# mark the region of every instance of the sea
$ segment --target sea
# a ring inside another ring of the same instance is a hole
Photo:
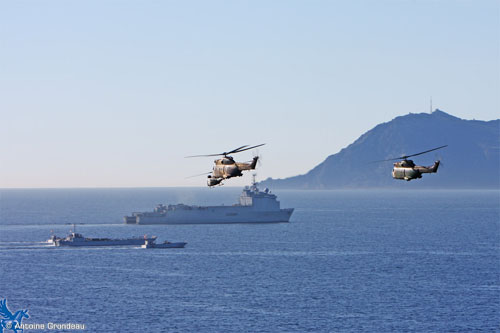
[[[0,189],[0,300],[5,300],[8,311],[28,310],[29,318],[23,318],[22,323],[42,331],[75,332],[82,328],[90,332],[499,332],[500,327],[500,190],[416,190],[275,191],[283,208],[296,208],[289,223],[268,224],[192,225],[124,225],[123,216],[135,211],[151,211],[157,203],[213,205],[235,204],[242,189],[225,187],[216,189],[188,188],[53,189]],[[73,228],[84,236],[117,238],[155,234],[160,241],[188,242],[184,249],[144,249],[137,247],[63,248],[44,243],[52,233],[63,237]]]

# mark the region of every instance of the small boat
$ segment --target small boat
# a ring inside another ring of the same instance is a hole
[[[99,238],[91,238],[85,237],[81,234],[75,232],[76,229],[74,224],[72,232],[66,237],[62,238],[53,235],[47,241],[48,243],[58,247],[61,246],[84,247],[95,246],[113,246],[140,245],[146,242],[154,242],[157,236],[153,236],[149,238],[145,235],[144,237],[137,237],[121,239]]]
[[[166,241],[162,243],[158,244],[156,244],[154,240],[150,241],[151,240],[146,240],[142,246],[141,244],[141,248],[184,248],[184,246],[188,243],[184,242],[176,242],[174,243]]]
[[[57,235],[52,234],[50,238],[45,242],[49,244],[55,245],[57,240],[59,240],[62,238],[55,236]]]

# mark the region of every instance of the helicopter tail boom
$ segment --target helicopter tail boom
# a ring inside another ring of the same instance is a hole
[[[256,167],[259,156],[255,156],[251,162],[237,163],[236,164],[241,171],[250,170],[254,170]]]
[[[259,156],[255,156],[253,159],[251,164],[250,165],[250,169],[252,169],[252,170],[256,168],[256,165],[259,158]]]
[[[424,167],[420,166],[414,167],[421,173],[436,173],[439,167],[440,163],[440,161],[436,161],[432,166]]]

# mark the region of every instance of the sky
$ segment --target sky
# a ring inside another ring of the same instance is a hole
[[[90,0],[86,1],[0,0],[0,188],[206,186],[204,177],[185,178],[212,170],[214,157],[186,159],[188,155],[221,153],[243,145],[267,144],[257,150],[234,155],[236,160],[248,161],[257,153],[263,161],[257,170],[257,179],[282,178],[306,173],[330,155],[336,153],[378,124],[409,113],[429,112],[431,95],[434,107],[464,119],[490,120],[500,118],[500,2],[495,0],[377,1],[292,1],[212,1]],[[239,186],[250,183],[251,173],[241,178],[228,180],[226,186]]]

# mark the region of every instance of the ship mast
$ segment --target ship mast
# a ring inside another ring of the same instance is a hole
[[[253,173],[252,176],[252,189],[257,190],[256,181],[256,173]]]

